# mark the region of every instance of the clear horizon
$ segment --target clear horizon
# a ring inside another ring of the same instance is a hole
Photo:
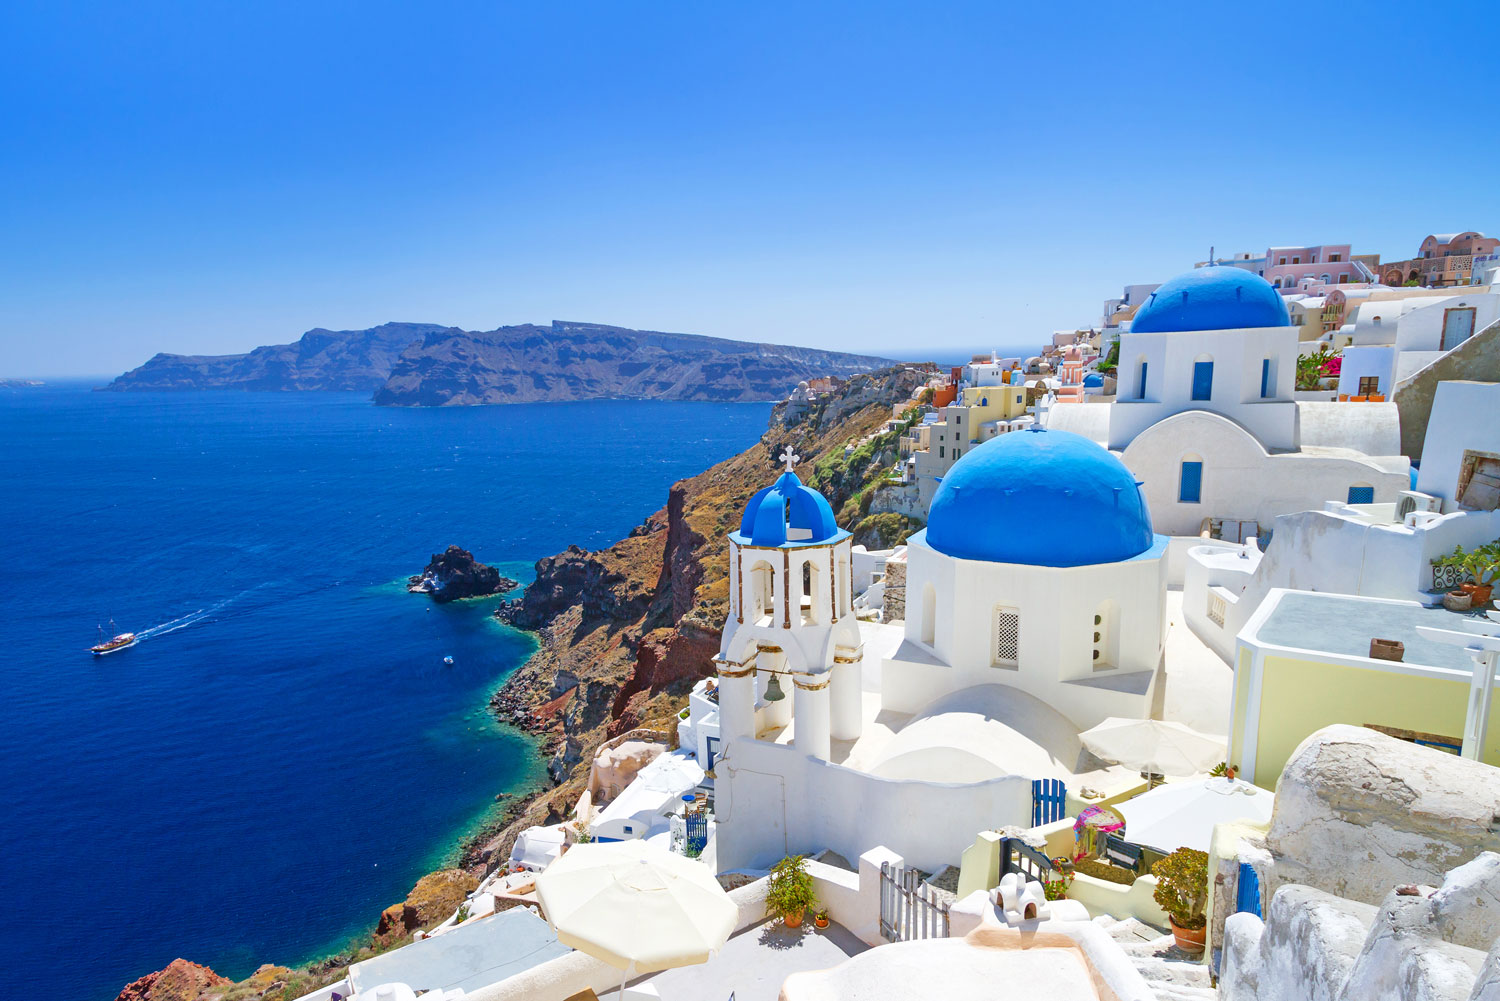
[[[0,232],[0,378],[55,378],[123,373],[158,353],[227,354],[294,340],[309,328],[358,329],[401,318],[478,329],[561,318],[898,357],[1040,343],[1052,330],[1090,324],[1125,283],[1161,281],[1207,257],[1296,243],[1352,243],[1354,251],[1404,259],[1429,232],[1500,229],[1500,195],[1482,182],[1500,139],[1473,111],[1500,56],[1453,40],[1493,37],[1500,15],[1491,7],[1424,9],[1379,3],[1327,26],[1334,47],[1313,60],[1299,37],[1320,28],[1316,13],[1288,20],[1229,7],[1158,5],[1086,14],[959,3],[914,13],[893,5],[622,8],[602,3],[541,10],[518,5],[268,4],[252,8],[79,3],[14,5],[0,14],[10,56],[0,68],[0,102],[8,143],[0,174],[11,196]],[[1416,71],[1464,61],[1456,99],[1435,101]]]

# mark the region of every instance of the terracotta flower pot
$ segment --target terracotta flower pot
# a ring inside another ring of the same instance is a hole
[[[802,923],[804,914],[801,910],[795,913],[783,913],[783,920],[786,927],[791,928],[798,928]]]
[[[1478,607],[1488,603],[1491,600],[1493,592],[1493,586],[1489,584],[1483,584],[1481,585],[1475,585],[1473,589],[1470,593],[1472,607]]]
[[[814,921],[816,928],[823,929],[828,927],[829,923],[827,917],[815,916]]]
[[[1467,594],[1472,594],[1476,589],[1478,585],[1473,582],[1465,582],[1460,584],[1458,590]]]
[[[1169,921],[1177,949],[1187,953],[1200,953],[1204,950],[1206,941],[1206,924],[1202,927],[1195,929],[1183,929],[1169,916]]]

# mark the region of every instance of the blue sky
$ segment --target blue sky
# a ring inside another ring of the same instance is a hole
[[[1207,254],[1305,242],[1353,242],[1356,251],[1404,258],[1432,230],[1500,230],[1500,132],[1493,119],[1500,17],[1493,6],[1205,4],[654,4],[110,3],[10,0],[0,17],[0,376],[117,373],[158,352],[220,353],[291,340],[310,327],[357,328],[397,319],[480,327],[563,318],[911,356],[1040,341],[1053,328],[1089,323],[1123,283],[1164,279]]]

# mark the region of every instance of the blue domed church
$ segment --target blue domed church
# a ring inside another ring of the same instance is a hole
[[[1166,588],[1166,538],[1155,534],[1140,484],[1119,458],[1095,442],[1070,432],[1036,428],[995,438],[967,452],[943,480],[930,507],[927,527],[907,542],[906,641],[884,665],[880,690],[886,710],[912,714],[941,696],[978,686],[999,684],[1033,695],[1082,731],[1110,716],[1146,716],[1163,647]]]
[[[1113,450],[1145,486],[1156,529],[1169,536],[1217,536],[1236,542],[1268,530],[1279,515],[1321,508],[1326,502],[1387,503],[1409,485],[1407,460],[1401,456],[1399,417],[1394,404],[1362,403],[1357,411],[1330,398],[1297,400],[1296,369],[1305,327],[1293,326],[1282,295],[1259,275],[1236,267],[1208,266],[1179,275],[1157,288],[1140,306],[1120,336],[1116,396],[1111,404],[1051,408],[1046,423],[1050,429],[1076,432]]]

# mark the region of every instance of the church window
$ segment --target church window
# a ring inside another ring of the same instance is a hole
[[[1181,463],[1179,494],[1179,503],[1199,503],[1201,499],[1202,470],[1203,464],[1201,460],[1186,460]]]
[[[1195,401],[1208,401],[1212,399],[1213,360],[1201,360],[1194,363],[1193,369],[1192,392],[1191,399]]]
[[[929,583],[924,586],[921,630],[922,628],[922,642],[930,646],[935,645],[936,594],[934,585]]]
[[[994,610],[992,634],[992,666],[1013,668],[1017,666],[1019,649],[1019,614],[1017,609],[1003,606],[996,606]]]

